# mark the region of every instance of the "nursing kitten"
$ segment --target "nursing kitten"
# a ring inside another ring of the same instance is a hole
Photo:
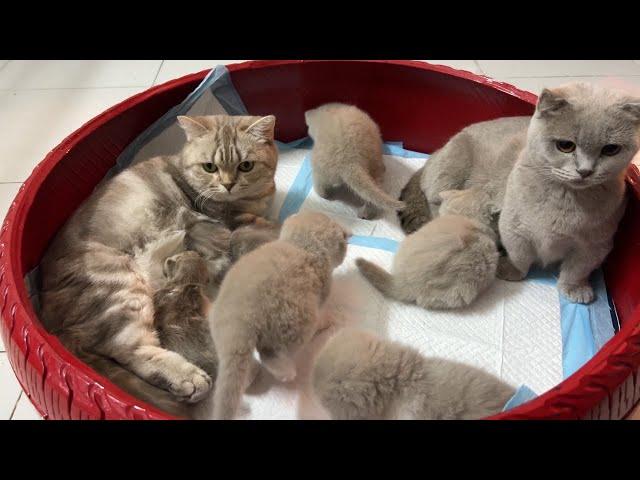
[[[383,148],[380,130],[373,120],[363,111],[353,106],[336,103],[328,103],[305,113],[306,122],[309,128],[309,134],[314,141],[311,160],[314,189],[322,197],[330,200],[337,189],[347,187],[365,202],[359,214],[361,218],[372,219],[380,215],[382,210],[398,210],[404,208],[404,203],[392,198],[380,187],[385,170],[382,156]]]
[[[209,281],[209,273],[206,261],[195,251],[186,251],[165,259],[164,272],[168,283],[154,294],[155,325],[162,346],[181,355],[190,362],[201,368],[215,380],[217,372],[217,359],[207,317],[210,303],[206,295],[206,285]]]
[[[518,154],[526,142],[526,132],[531,117],[508,117],[469,125],[455,135],[440,149],[433,153],[423,167],[415,173],[401,192],[400,199],[406,202],[407,208],[398,213],[403,230],[408,234],[414,232],[437,214],[441,202],[440,193],[447,190],[462,190],[474,187],[483,189],[499,211],[501,209],[508,176],[515,163]]]
[[[599,267],[613,247],[613,238],[626,205],[625,188],[625,171],[640,146],[640,98],[633,98],[623,93],[586,84],[571,84],[542,92],[528,130],[526,147],[522,150],[508,179],[499,226],[500,235],[508,256],[499,267],[499,277],[509,280],[520,280],[526,276],[532,264],[548,265],[560,261],[558,284],[559,292],[573,302],[588,303],[594,300],[594,292],[589,282],[590,274]]]
[[[136,259],[136,252],[171,232],[185,230],[191,213],[201,216],[205,214],[227,228],[234,226],[238,217],[247,214],[262,216],[273,194],[277,152],[273,136],[275,117],[223,116],[180,117],[179,121],[187,136],[187,141],[180,153],[174,156],[156,157],[137,163],[101,184],[59,231],[46,252],[41,264],[43,284],[41,292],[42,320],[48,331],[58,336],[63,344],[72,351],[100,357],[127,370],[153,385],[166,390],[182,401],[197,402],[211,389],[212,381],[208,374],[179,354],[162,347],[154,326],[153,287],[149,279],[151,275]]]
[[[234,419],[253,360],[253,350],[258,349],[261,364],[277,379],[284,382],[293,380],[297,375],[293,357],[323,326],[319,324],[319,309],[329,294],[332,271],[345,259],[348,233],[339,225],[322,213],[304,212],[289,217],[282,226],[279,240],[265,244],[240,258],[229,271],[224,279],[213,309],[212,331],[219,362],[219,368],[214,395],[214,419]]]
[[[494,281],[499,257],[496,241],[496,235],[490,225],[492,217],[485,195],[482,191],[466,190],[461,192],[449,191],[442,193],[441,215],[405,238],[401,243],[393,261],[391,274],[380,267],[362,258],[356,259],[356,264],[363,276],[378,290],[386,296],[399,301],[415,304],[426,309],[448,309],[468,306]]]
[[[424,357],[416,350],[398,343],[382,339],[364,331],[348,328],[344,328],[328,341],[317,357],[312,376],[315,395],[334,420],[378,420],[385,419],[408,420],[458,420],[479,419],[501,412],[506,403],[515,394],[515,389],[481,369],[444,359]]]

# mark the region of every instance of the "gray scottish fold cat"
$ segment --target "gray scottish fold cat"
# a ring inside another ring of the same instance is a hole
[[[533,264],[547,265],[560,262],[559,291],[573,302],[588,303],[594,299],[594,292],[588,281],[590,274],[600,266],[612,247],[613,237],[625,208],[625,170],[640,147],[640,100],[625,93],[583,83],[573,83],[550,90],[546,89],[540,95],[534,116],[506,118],[471,125],[456,135],[427,162],[420,175],[420,189],[415,189],[415,179],[411,180],[401,195],[409,207],[400,214],[403,227],[408,231],[418,228],[426,216],[424,205],[426,199],[433,214],[440,203],[439,193],[444,190],[478,187],[485,189],[492,202],[501,213],[499,221],[500,240],[507,253],[498,266],[498,277],[508,280],[521,280]]]

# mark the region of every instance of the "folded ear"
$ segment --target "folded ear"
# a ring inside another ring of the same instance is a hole
[[[196,120],[195,118],[187,116],[178,116],[177,120],[179,124],[186,134],[187,142],[202,135],[208,131],[207,127]]]
[[[640,123],[640,101],[636,102],[631,102],[623,104],[621,107],[624,112],[636,123]]]
[[[544,88],[539,96],[536,109],[540,117],[552,116],[557,114],[570,105],[568,101],[557,91],[555,91]]]
[[[252,136],[261,143],[268,143],[274,141],[274,132],[276,117],[273,115],[269,115],[259,119],[253,123],[247,128],[246,133]]]

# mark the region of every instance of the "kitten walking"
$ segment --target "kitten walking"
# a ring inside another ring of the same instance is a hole
[[[317,193],[323,198],[330,199],[336,190],[345,186],[365,201],[360,213],[361,218],[372,219],[380,215],[381,210],[402,210],[404,203],[391,197],[380,187],[385,170],[382,155],[382,139],[378,126],[365,112],[353,106],[336,103],[330,103],[305,112],[305,119],[314,142],[311,158],[314,186]]]
[[[228,273],[223,281],[213,309],[212,331],[219,362],[219,368],[214,395],[214,419],[234,419],[252,366],[254,348],[258,351],[262,365],[280,381],[287,382],[296,378],[296,369],[292,358],[299,349],[307,343],[321,326],[318,323],[318,310],[329,294],[332,271],[345,259],[348,233],[339,225],[322,213],[306,212],[291,216],[283,223],[279,240],[268,243],[241,257]]]
[[[363,276],[385,296],[399,301],[416,304],[424,309],[448,309],[468,306],[494,281],[499,257],[494,230],[490,227],[493,217],[486,193],[480,190],[471,190],[442,192],[443,203],[440,208],[441,216],[431,221],[403,240],[393,261],[392,274],[362,258],[356,259],[356,264]]]
[[[515,392],[513,388],[494,376],[478,368],[443,359],[424,357],[416,350],[396,342],[381,339],[369,333],[351,328],[345,328],[330,339],[318,355],[312,376],[315,395],[334,420],[377,420],[386,419],[409,420],[457,420],[478,419],[499,413]]]

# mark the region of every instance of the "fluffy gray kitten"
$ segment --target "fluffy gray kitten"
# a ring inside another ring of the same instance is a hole
[[[521,152],[508,178],[499,225],[501,240],[508,255],[500,265],[497,275],[508,280],[520,280],[526,276],[532,264],[546,265],[560,262],[558,290],[572,302],[588,303],[594,300],[594,292],[589,282],[590,274],[600,266],[613,247],[613,238],[626,205],[625,186],[625,171],[640,145],[640,99],[631,97],[623,93],[586,84],[571,84],[542,92],[528,130],[526,146]]]
[[[357,258],[356,264],[363,276],[378,290],[386,296],[396,300],[414,304],[427,309],[448,309],[468,306],[494,281],[499,257],[494,230],[489,226],[492,220],[490,204],[484,191],[471,189],[463,191],[447,191],[442,193],[443,201],[440,211],[441,215],[405,238],[400,245],[393,261],[392,274],[363,258]]]
[[[365,112],[354,106],[337,103],[329,103],[306,112],[305,117],[309,132],[314,141],[311,159],[314,188],[321,197],[331,200],[337,191],[345,187],[362,199],[364,204],[359,214],[361,218],[370,219],[379,216],[382,210],[398,210],[404,208],[404,203],[391,197],[380,187],[385,170],[382,154],[383,150],[381,134],[378,126]]]
[[[312,212],[304,212],[289,217],[282,226],[279,240],[265,244],[241,257],[231,268],[224,279],[213,307],[212,331],[219,362],[219,368],[214,395],[214,419],[234,419],[254,361],[253,352],[257,348],[261,363],[276,379],[286,382],[296,378],[296,369],[293,357],[300,348],[305,345],[320,328],[319,309],[329,294],[332,271],[345,259],[347,244],[348,232],[325,215]]]
[[[210,304],[206,294],[206,286],[210,279],[207,263],[196,251],[186,251],[165,259],[164,272],[167,279],[166,286],[154,293],[155,324],[162,347],[181,354],[187,360],[201,368],[215,380],[217,372],[217,359],[207,317]]]
[[[424,357],[416,350],[396,342],[381,339],[369,333],[351,328],[344,328],[328,341],[317,357],[312,376],[313,391],[319,402],[329,413],[334,420],[378,420],[382,419],[415,420],[480,419],[500,412],[506,403],[515,394],[515,389],[494,376],[478,368],[443,359]]]

